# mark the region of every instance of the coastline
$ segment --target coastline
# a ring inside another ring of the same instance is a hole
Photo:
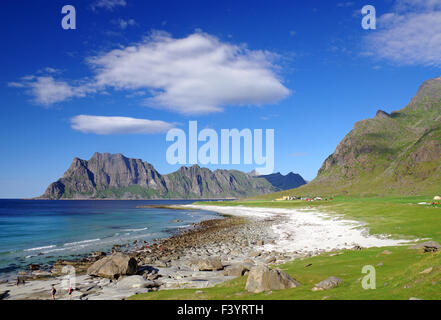
[[[150,283],[146,288],[119,288],[118,281],[101,278],[97,278],[86,275],[84,270],[101,257],[91,255],[74,262],[70,261],[60,261],[53,266],[53,273],[42,275],[46,278],[28,281],[19,287],[10,282],[0,284],[0,296],[6,299],[50,299],[48,291],[53,283],[59,290],[61,298],[66,298],[61,287],[64,276],[60,272],[63,266],[70,265],[77,269],[77,287],[73,295],[73,299],[124,299],[135,294],[151,291],[181,288],[190,288],[199,289],[213,286],[246,273],[253,265],[260,264],[277,265],[295,259],[313,256],[321,253],[359,247],[400,245],[402,241],[372,236],[362,229],[362,224],[329,216],[324,213],[287,209],[207,206],[197,205],[172,205],[173,208],[199,209],[213,211],[223,215],[222,219],[205,220],[168,238],[159,240],[147,248],[141,248],[137,242],[130,248],[115,248],[115,251],[123,251],[136,259],[139,266],[139,274]],[[219,258],[223,266],[222,270],[200,271],[197,266],[199,262],[208,258]],[[241,271],[237,274],[238,265]]]
[[[77,200],[82,201],[86,200],[91,201],[131,201],[135,200],[142,201],[196,201],[194,202],[201,201],[231,201],[238,200],[238,198],[151,198],[147,199],[141,198],[143,199],[135,198],[64,198],[56,199],[36,197],[32,198],[8,199],[0,199],[1,200],[32,200],[55,201],[75,201]]]

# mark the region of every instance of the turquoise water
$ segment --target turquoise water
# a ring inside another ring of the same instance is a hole
[[[216,213],[200,210],[177,210],[157,208],[135,208],[141,205],[162,204],[188,204],[193,201],[104,201],[97,201],[77,200],[73,201],[19,200],[0,200],[0,277],[28,269],[28,264],[50,264],[61,258],[66,259],[83,255],[95,251],[109,251],[114,244],[131,244],[136,240],[149,242],[155,239],[168,237],[181,228],[189,227],[194,223],[219,217]],[[182,221],[178,223],[172,221],[177,219]]]

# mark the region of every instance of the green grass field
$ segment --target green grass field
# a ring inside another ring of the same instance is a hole
[[[298,299],[407,299],[414,296],[423,299],[441,299],[441,253],[423,253],[417,250],[410,250],[405,246],[364,249],[360,251],[350,250],[339,251],[301,260],[292,261],[277,267],[287,272],[303,285],[300,287],[286,290],[274,291],[272,293],[248,294],[245,289],[246,276],[223,283],[212,288],[203,289],[203,293],[196,294],[195,289],[167,290],[143,294],[132,297],[132,299]],[[372,234],[390,234],[393,238],[408,239],[431,239],[441,243],[441,207],[417,204],[424,201],[431,202],[430,197],[349,198],[337,197],[331,201],[320,201],[309,203],[302,201],[285,201],[257,200],[228,202],[202,203],[211,205],[292,208],[313,208],[330,213],[341,215],[346,218],[364,222]],[[363,290],[360,280],[365,276],[361,270],[366,264],[376,267],[376,290]],[[314,284],[330,276],[337,276],[343,280],[343,284],[336,288],[319,292],[311,292]],[[386,249],[393,253],[387,255],[381,253]],[[430,273],[420,273],[429,268],[433,268]]]

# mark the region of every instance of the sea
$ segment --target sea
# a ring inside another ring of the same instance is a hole
[[[190,227],[195,223],[205,220],[220,218],[219,214],[203,210],[175,210],[167,208],[138,208],[144,205],[166,205],[189,204],[195,201],[177,200],[65,200],[60,201],[42,200],[32,200],[0,199],[0,278],[6,278],[16,275],[18,271],[24,271],[29,270],[29,264],[38,264],[42,266],[48,266],[60,259],[74,259],[94,251],[110,252],[113,245],[131,245],[137,239],[143,246],[145,241],[150,244],[154,239],[170,237],[178,231]]]

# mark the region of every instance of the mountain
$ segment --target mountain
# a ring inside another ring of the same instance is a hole
[[[235,170],[211,170],[194,165],[190,167],[182,167],[173,173],[162,175],[156,171],[152,165],[139,159],[126,158],[121,154],[95,153],[90,160],[74,159],[70,167],[59,180],[51,184],[40,198],[45,199],[150,199],[173,198],[199,199],[218,198],[238,198],[269,193],[282,190],[278,187],[274,186],[265,178],[258,177]]]
[[[353,130],[347,134],[334,151],[324,162],[315,179],[306,185],[296,190],[297,193],[310,194],[348,194],[369,196],[380,195],[408,195],[441,193],[441,76],[424,82],[408,105],[401,110],[389,113],[379,110],[374,118],[360,121],[355,124]]]
[[[256,177],[262,178],[266,180],[272,185],[280,190],[284,190],[296,188],[306,184],[306,181],[298,174],[291,172],[286,175],[282,175],[280,172],[268,175],[261,175]]]

